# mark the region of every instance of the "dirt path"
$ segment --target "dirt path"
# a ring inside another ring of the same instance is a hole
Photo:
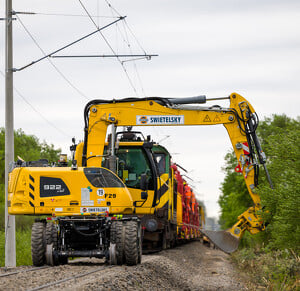
[[[0,278],[0,290],[29,290],[43,284],[98,269],[100,270],[85,277],[79,278],[51,287],[45,288],[44,290],[132,290],[246,290],[247,288],[241,280],[237,270],[235,269],[230,261],[229,256],[218,250],[210,249],[199,242],[193,242],[173,249],[150,255],[144,255],[143,260],[141,265],[131,267],[127,266],[116,266],[110,267],[104,264],[103,260],[91,259],[87,259],[82,262],[73,262],[68,265],[49,268],[39,270]],[[0,274],[5,271],[1,268]],[[23,269],[20,266],[17,270]]]

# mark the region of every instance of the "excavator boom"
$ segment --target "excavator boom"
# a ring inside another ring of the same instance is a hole
[[[104,257],[112,264],[124,264],[134,265],[141,262],[142,249],[146,251],[164,249],[176,244],[177,240],[187,240],[201,237],[200,231],[224,252],[230,253],[236,250],[240,240],[245,231],[255,234],[265,229],[261,216],[261,204],[257,189],[259,168],[259,162],[266,169],[266,157],[259,143],[256,133],[258,119],[254,109],[248,101],[238,94],[233,93],[227,97],[208,99],[204,96],[185,98],[162,98],[158,97],[136,98],[129,98],[118,100],[94,100],[89,102],[84,109],[84,141],[76,145],[74,140],[71,149],[74,153],[71,167],[61,164],[57,167],[52,167],[44,160],[32,162],[19,161],[13,165],[9,176],[8,199],[8,212],[14,215],[51,215],[53,223],[43,218],[34,224],[32,230],[32,253],[33,263],[38,266],[46,261],[49,265],[66,263],[69,257],[79,256],[96,257]],[[220,124],[224,126],[231,141],[238,163],[235,170],[243,175],[246,186],[254,204],[238,217],[236,222],[229,230],[216,232],[202,229],[204,218],[203,208],[199,205],[192,190],[176,165],[171,162],[171,155],[165,148],[131,130],[117,132],[117,128],[146,126],[207,126]],[[229,99],[229,107],[198,105],[221,99]],[[106,141],[108,127],[112,129]],[[266,170],[268,179],[272,188],[272,182]]]
[[[205,96],[200,96],[188,98],[160,98],[156,97],[142,98],[130,98],[118,100],[95,100],[88,103],[85,109],[85,139],[79,163],[83,166],[98,166],[102,160],[107,127],[112,124],[112,153],[109,159],[111,165],[115,164],[113,149],[115,145],[114,134],[117,126],[176,126],[199,125],[212,125],[223,124],[227,131],[233,147],[238,163],[236,170],[244,176],[245,183],[254,205],[238,217],[238,221],[230,230],[215,232],[206,230],[202,232],[225,252],[230,253],[237,249],[240,239],[246,230],[253,234],[265,229],[261,217],[258,213],[261,209],[260,198],[257,191],[259,161],[266,168],[266,159],[255,132],[258,124],[258,119],[254,109],[248,101],[237,93],[232,93],[229,97],[221,98],[230,100],[230,106],[226,108],[218,106],[207,107],[198,105],[207,101]],[[267,171],[265,172],[272,188],[272,183]],[[111,170],[116,170],[112,165]]]

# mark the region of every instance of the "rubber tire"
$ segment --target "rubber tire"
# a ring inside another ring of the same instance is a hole
[[[120,221],[116,220],[117,221],[113,221],[111,225],[110,236],[110,242],[116,244],[116,255],[117,265],[121,265],[124,263],[125,259],[124,249],[125,231],[125,226],[123,222],[124,221]]]
[[[139,230],[140,226],[140,223],[136,221],[127,221],[125,225],[125,248],[124,246],[126,263],[128,265],[137,265],[141,259],[140,251],[141,245],[141,231]]]
[[[41,266],[45,264],[45,259],[46,261],[45,255],[46,247],[45,232],[46,226],[45,228],[45,223],[41,222],[36,222],[32,224],[31,243],[31,247],[32,261],[34,266]]]
[[[138,260],[138,264],[140,264],[142,260],[142,232],[141,223],[139,223],[138,226],[138,231],[139,245]]]
[[[54,224],[55,223],[49,222],[46,225],[46,244],[53,244],[53,248],[56,249],[57,249],[58,237],[57,230]]]

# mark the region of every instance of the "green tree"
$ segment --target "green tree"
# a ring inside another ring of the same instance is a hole
[[[48,145],[46,142],[40,143],[37,137],[33,135],[26,135],[22,129],[19,129],[14,132],[14,148],[15,152],[14,156],[16,161],[18,156],[19,156],[26,161],[39,160],[37,159],[43,158],[47,159],[51,162],[57,162],[58,158],[61,151],[60,149],[55,149],[53,144]],[[5,166],[5,132],[4,128],[0,128],[0,184],[4,184]]]
[[[40,143],[37,137],[33,135],[28,135],[24,133],[20,128],[14,132],[14,144],[15,156],[14,160],[16,161],[19,155],[23,160],[27,161],[31,161],[41,159],[41,158],[48,159],[49,162],[55,162],[58,160],[61,149],[55,149],[54,144],[48,145],[45,141]],[[4,194],[5,164],[5,132],[4,128],[0,128],[0,229],[4,227],[4,204],[5,198]],[[17,219],[17,227],[23,229],[31,225],[26,221],[31,220],[23,216],[19,216]]]
[[[237,161],[234,152],[232,151],[225,156],[226,166],[222,169],[226,173],[224,181],[221,185],[221,189],[222,193],[219,198],[218,202],[221,208],[221,213],[219,223],[222,229],[226,229],[230,227],[236,223],[238,216],[251,206],[251,198],[246,188],[243,176],[235,172],[235,166],[237,165]]]
[[[265,208],[265,218],[268,223],[267,229],[263,236],[265,243],[271,247],[280,248],[290,247],[294,249],[296,245],[300,245],[299,236],[299,220],[300,158],[299,156],[300,152],[300,124],[299,119],[292,119],[284,115],[274,115],[270,118],[266,118],[260,124],[257,131],[259,137],[263,148],[268,158],[267,164],[275,189],[271,191],[262,169],[260,174],[259,191],[262,200],[262,204]],[[252,203],[241,174],[235,173],[234,168],[237,164],[233,151],[225,156],[225,178],[221,186],[222,194],[219,199],[219,204],[221,208],[220,224],[223,229],[229,227],[235,223],[238,215],[252,205]]]
[[[270,190],[266,183],[260,188],[260,192],[262,203],[269,212],[265,212],[265,220],[268,221],[267,230],[270,234],[270,238],[268,247],[277,249],[290,248],[299,250],[300,244],[300,160],[300,130],[298,125],[290,129],[286,130],[275,135],[271,135],[266,139],[273,151],[269,153],[270,160],[269,167],[269,171],[273,178],[274,190]]]

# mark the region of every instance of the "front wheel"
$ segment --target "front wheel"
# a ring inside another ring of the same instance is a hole
[[[31,247],[32,261],[34,266],[43,266],[46,260],[45,254],[46,248],[45,232],[46,230],[45,223],[41,222],[36,222],[32,225],[31,242]]]

